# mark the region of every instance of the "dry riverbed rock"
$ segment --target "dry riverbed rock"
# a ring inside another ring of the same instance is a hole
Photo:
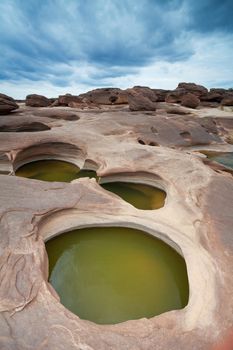
[[[232,300],[233,286],[232,270],[233,258],[232,229],[233,225],[233,183],[231,173],[224,172],[224,167],[210,167],[203,162],[204,157],[197,150],[213,147],[218,150],[232,150],[233,146],[226,143],[223,136],[224,129],[231,129],[231,123],[227,119],[233,119],[233,113],[214,109],[193,109],[191,115],[161,114],[140,111],[132,113],[128,109],[117,111],[110,106],[105,112],[99,110],[75,112],[66,107],[35,109],[26,106],[20,109],[20,115],[4,116],[0,117],[0,125],[6,125],[7,119],[13,119],[9,126],[27,122],[41,123],[44,119],[51,129],[37,132],[2,132],[0,146],[0,174],[8,172],[12,175],[0,175],[0,350],[127,350],[221,350],[230,350],[233,338]],[[48,281],[48,260],[44,242],[55,235],[80,227],[97,225],[131,226],[145,231],[165,241],[180,252],[186,261],[190,292],[188,305],[183,309],[170,311],[148,319],[132,320],[114,325],[100,325],[81,319],[63,306],[56,292]],[[38,159],[62,159],[82,167],[96,169],[98,176],[105,180],[142,182],[163,188],[167,194],[165,205],[161,209],[148,211],[138,210],[119,197],[103,189],[95,179],[86,178],[75,180],[70,183],[38,181],[14,176],[14,171],[23,164]],[[139,108],[155,108],[155,103],[139,92],[128,91],[129,96],[136,99],[130,105]]]

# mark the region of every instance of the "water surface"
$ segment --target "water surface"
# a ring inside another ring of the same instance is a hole
[[[215,161],[233,169],[233,152],[218,152],[206,151],[202,151],[202,153],[206,155],[209,159]]]
[[[164,191],[158,188],[151,186],[143,184],[138,183],[116,182],[112,182],[108,183],[105,183],[101,185],[103,188],[116,194],[126,201],[133,205],[135,207],[139,209],[150,210],[154,209],[158,209],[164,206],[166,195]]]
[[[80,170],[80,168],[73,164],[68,162],[57,160],[42,160],[38,161],[34,161],[26,164],[21,167],[16,171],[16,175],[19,176],[34,179],[47,181],[70,182],[75,179],[83,177],[96,177],[96,172],[89,170]]]
[[[61,303],[70,310],[81,318],[101,324],[113,324],[128,320],[154,316],[170,310],[183,308],[188,303],[188,281],[185,261],[177,252],[163,242],[141,231],[129,228],[107,227],[81,229],[66,233],[52,239],[46,243],[46,247],[49,259],[49,280],[61,298]]]
[[[77,178],[87,177],[99,179],[95,171],[89,170],[80,170],[80,168],[75,165],[68,162],[56,160],[43,160],[39,161],[35,161],[25,164],[16,171],[17,176],[46,181],[54,181],[69,182]],[[116,194],[137,208],[147,210],[160,208],[164,205],[166,194],[163,190],[150,186],[136,183],[118,182],[114,182],[101,184],[103,188]]]

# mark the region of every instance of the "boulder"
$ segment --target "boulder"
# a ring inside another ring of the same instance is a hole
[[[133,90],[139,93],[145,97],[149,98],[152,102],[156,102],[158,100],[157,96],[153,90],[148,87],[134,86],[132,90]]]
[[[93,90],[92,90],[86,93],[80,95],[78,96],[86,102],[89,102],[99,104],[111,105],[112,104],[127,104],[128,100],[127,93],[123,90],[116,88],[101,88]]]
[[[200,99],[195,95],[191,93],[188,93],[182,97],[181,101],[181,105],[186,107],[195,109],[200,103]]]
[[[12,111],[18,108],[20,107],[16,104],[16,103],[13,98],[8,96],[4,94],[0,94],[0,114],[8,114]]]
[[[136,89],[129,89],[128,91],[127,89],[128,97],[129,109],[132,111],[155,111],[156,109],[156,104],[149,99],[149,98],[145,96],[140,92],[134,90]]]
[[[32,94],[26,96],[26,100],[25,102],[26,106],[35,107],[48,107],[51,103],[50,99],[42,95]]]
[[[181,82],[180,84],[179,82],[177,89],[184,89],[186,92],[191,93],[195,95],[199,98],[207,94],[208,93],[208,89],[201,85],[198,85],[194,83],[189,83]]]

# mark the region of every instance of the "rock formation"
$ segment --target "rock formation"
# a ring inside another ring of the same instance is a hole
[[[19,108],[19,107],[14,100],[14,99],[4,94],[0,93],[0,114],[7,114],[14,110]]]
[[[101,88],[99,89],[92,90],[84,94],[79,95],[80,99],[81,97],[84,102],[90,102],[90,103],[107,105],[116,104],[126,104],[128,103],[127,94],[126,92],[120,89],[114,88]]]
[[[51,103],[51,101],[46,97],[41,95],[33,94],[29,94],[31,95],[27,95],[26,98],[25,104],[28,106],[33,107],[48,107]]]
[[[200,104],[200,100],[195,94],[191,93],[188,93],[184,95],[181,99],[181,105],[187,107],[195,109]]]
[[[208,160],[199,151],[213,150],[233,153],[233,145],[227,142],[233,130],[233,111],[216,108],[205,108],[200,104],[196,110],[160,101],[152,102],[148,88],[136,88],[126,91],[128,104],[97,104],[98,99],[87,102],[82,100],[81,104],[92,105],[92,109],[84,110],[67,106],[36,108],[22,105],[11,115],[1,115],[0,126],[0,277],[0,349],[7,350],[39,349],[44,350],[64,349],[75,350],[150,350],[179,349],[212,350],[231,349],[233,337],[232,301],[233,285],[232,273],[233,255],[232,232],[233,221],[232,210],[233,187],[232,174],[229,169]],[[147,319],[132,320],[114,325],[100,325],[81,319],[63,306],[58,295],[48,281],[48,260],[44,242],[54,236],[75,228],[95,225],[114,226],[127,226],[141,229],[163,240],[183,255],[187,265],[190,293],[188,305],[184,309],[175,310]],[[140,182],[165,189],[167,195],[164,208],[148,211],[136,209],[119,197],[103,189],[95,179],[83,178],[68,183],[39,181],[15,176],[15,170],[25,163],[41,159],[58,159],[68,161],[82,168],[96,170],[101,182],[116,181]],[[186,89],[181,98],[190,95],[201,98]],[[102,101],[106,100],[112,92],[107,91]]]
[[[143,89],[138,89],[132,88],[134,89],[129,89],[127,90],[128,98],[129,109],[132,111],[155,111],[156,109],[156,105],[151,99],[151,94]],[[153,99],[156,99],[155,95],[154,97],[153,95]]]

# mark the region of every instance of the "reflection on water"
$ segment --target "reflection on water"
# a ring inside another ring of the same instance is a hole
[[[49,280],[61,298],[62,304],[81,318],[93,321],[102,324],[113,324],[128,320],[154,316],[170,310],[183,308],[188,303],[188,281],[185,261],[177,252],[160,240],[138,230],[127,228],[109,228],[100,227],[81,229],[66,233],[52,239],[46,243],[49,260]]]

